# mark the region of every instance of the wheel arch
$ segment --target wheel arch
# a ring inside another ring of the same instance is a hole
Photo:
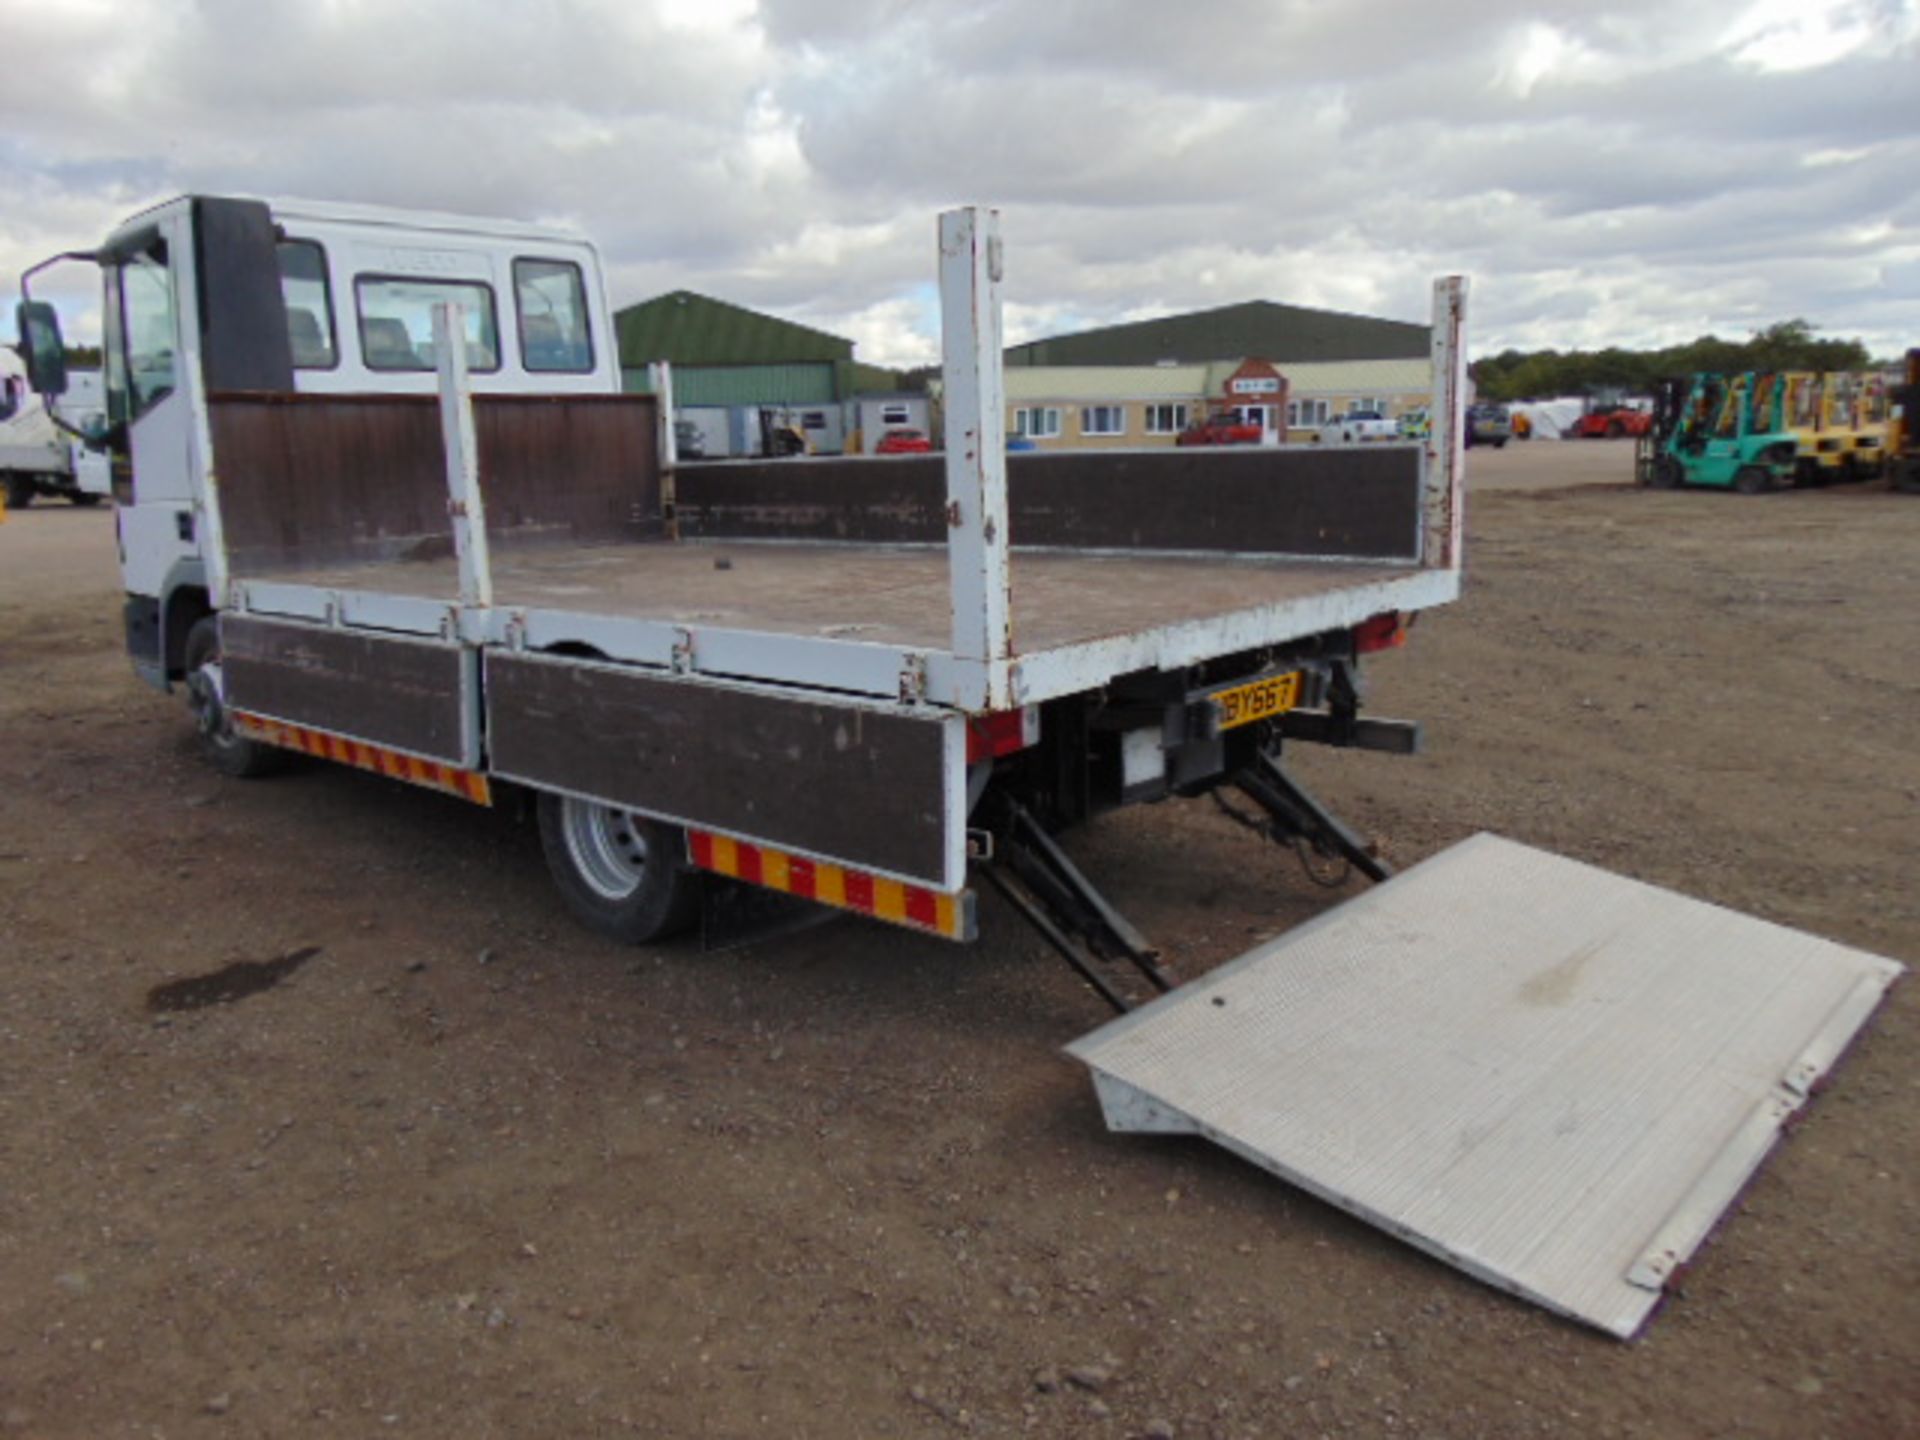
[[[180,560],[170,569],[162,587],[161,610],[162,665],[168,682],[184,678],[187,636],[198,619],[216,612],[207,583],[204,563],[196,558]]]

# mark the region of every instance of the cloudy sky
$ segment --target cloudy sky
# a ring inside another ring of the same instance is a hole
[[[125,212],[179,191],[285,194],[568,221],[602,242],[616,306],[679,286],[701,290],[856,337],[863,359],[910,364],[935,355],[934,214],[974,200],[1003,207],[1012,339],[1256,297],[1422,319],[1431,275],[1459,269],[1475,277],[1474,348],[1666,343],[1801,315],[1888,355],[1920,338],[1920,0],[1542,0],[1529,6],[1397,0],[244,0],[0,0],[0,271],[97,240]]]

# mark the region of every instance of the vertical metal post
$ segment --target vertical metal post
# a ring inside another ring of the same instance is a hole
[[[662,360],[648,364],[649,386],[655,399],[660,475],[661,509],[665,538],[677,539],[679,535],[677,520],[677,470],[679,462],[671,362]]]
[[[1466,277],[1450,276],[1434,280],[1431,341],[1433,385],[1425,483],[1423,563],[1430,568],[1458,569],[1462,563],[1465,483],[1466,323],[1468,284]]]
[[[990,209],[968,207],[943,213],[939,220],[942,347],[953,652],[957,658],[986,664],[989,703],[997,709],[1011,704],[1005,664],[1012,651],[1001,305],[998,290],[1002,272],[998,212]]]
[[[659,430],[659,451],[664,469],[671,470],[678,465],[677,439],[675,427],[672,369],[670,361],[655,361],[648,364],[648,382],[657,406],[657,423]]]
[[[490,559],[483,501],[479,484],[476,435],[464,327],[459,305],[445,301],[433,307],[434,346],[438,369],[439,397],[452,535],[459,572],[460,598],[463,607],[486,607],[492,604]]]

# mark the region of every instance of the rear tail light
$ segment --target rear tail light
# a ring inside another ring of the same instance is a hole
[[[1038,742],[1040,731],[1040,709],[1036,704],[1016,709],[969,717],[967,723],[967,763],[1015,753]]]
[[[1370,653],[1404,646],[1412,617],[1396,612],[1386,612],[1364,621],[1353,629],[1355,655]]]

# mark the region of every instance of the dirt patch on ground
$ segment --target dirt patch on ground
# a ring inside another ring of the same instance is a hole
[[[845,922],[735,954],[616,949],[576,930],[558,907],[525,824],[363,774],[311,763],[269,782],[225,782],[198,766],[179,705],[139,688],[121,656],[110,518],[37,506],[0,531],[0,1433],[30,1435],[938,1435],[943,1434],[1888,1436],[1920,1432],[1916,987],[1904,985],[1643,1342],[1620,1346],[1491,1291],[1201,1143],[1106,1136],[1085,1076],[1058,1048],[1104,1018],[1097,1003],[995,903],[973,949]],[[1428,722],[1425,758],[1315,756],[1307,776],[1404,862],[1485,828],[1908,961],[1920,960],[1920,501],[1869,488],[1749,498],[1580,488],[1543,505],[1524,493],[1475,498],[1468,594],[1373,666],[1376,712]],[[1076,836],[1073,850],[1182,965],[1212,965],[1337,900],[1200,802],[1135,811]],[[1546,479],[1588,451],[1512,446]]]

